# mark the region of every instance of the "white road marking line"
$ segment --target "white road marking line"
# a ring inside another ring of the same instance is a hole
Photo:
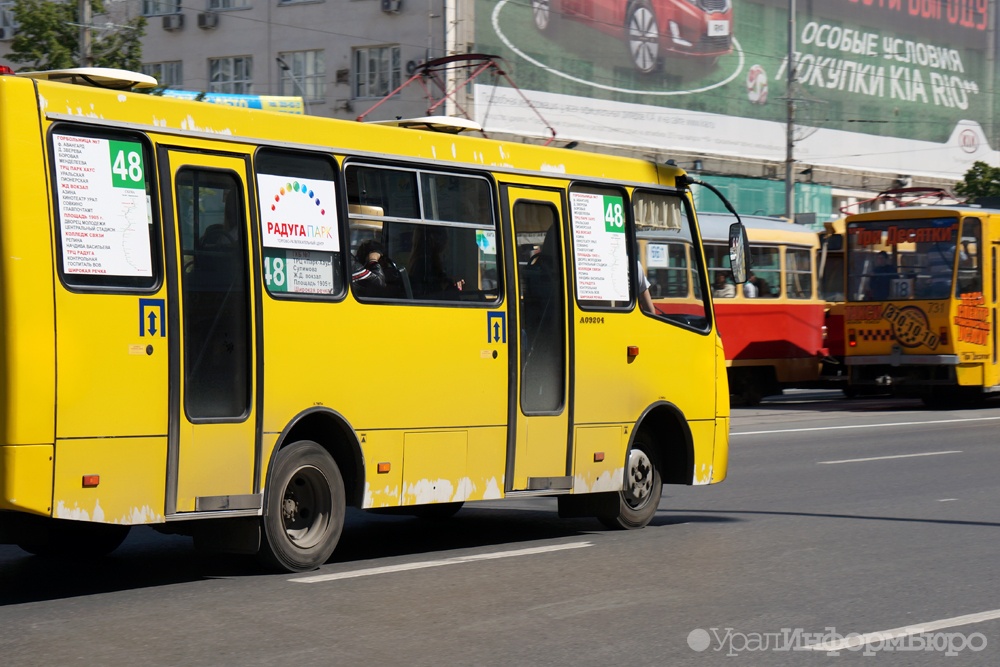
[[[944,499],[939,499],[938,502],[950,502],[958,500],[955,498],[946,498]]]
[[[289,581],[297,583],[316,583],[414,570],[495,559],[541,554],[593,546],[592,542],[578,542],[567,544],[471,555],[438,560],[408,563],[398,565],[370,568],[352,571],[302,577],[289,579]]]
[[[968,422],[983,421],[993,421],[1000,420],[1000,417],[981,417],[975,418],[907,422],[874,424],[852,425],[776,430],[742,432],[736,433],[731,433],[730,436],[737,436],[802,432],[834,430],[870,428],[901,426],[922,426],[932,424],[942,424]]]
[[[963,453],[961,450],[952,450],[950,451],[929,452],[898,455],[894,455],[840,460],[824,461],[816,462],[819,464],[835,464],[861,462],[918,457],[931,456],[950,454]]]
[[[883,631],[850,636],[843,639],[806,646],[805,648],[817,651],[831,652],[869,644],[875,642],[883,642],[890,639],[932,632],[943,629],[979,623],[1000,618],[1000,609],[983,612],[902,627]]]

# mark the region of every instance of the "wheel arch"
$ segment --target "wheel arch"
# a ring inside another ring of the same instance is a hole
[[[364,459],[356,433],[345,417],[336,411],[325,407],[315,407],[306,410],[295,416],[280,433],[270,457],[268,468],[268,479],[273,468],[274,460],[280,450],[293,443],[302,440],[311,440],[323,447],[333,457],[343,477],[347,506],[360,507],[363,499],[365,482]],[[266,508],[270,487],[269,478],[264,487],[264,506]]]
[[[629,442],[629,451],[639,435],[646,436],[654,445],[663,483],[691,485],[693,481],[694,467],[694,444],[690,429],[682,412],[675,404],[667,401],[661,401],[648,406],[637,421]]]

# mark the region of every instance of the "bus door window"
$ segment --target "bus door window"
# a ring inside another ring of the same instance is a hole
[[[183,169],[178,173],[176,181],[180,240],[185,263],[181,281],[184,316],[185,411],[190,419],[244,418],[250,407],[250,295],[248,287],[248,265],[244,215],[245,203],[239,179],[235,174],[218,171]]]
[[[521,407],[524,414],[558,411],[562,409],[565,392],[565,357],[563,279],[562,255],[557,214],[550,204],[519,201],[513,207],[514,234],[517,246],[538,244],[539,249],[519,270],[521,301],[519,311],[520,323]]]
[[[961,239],[958,251],[958,262],[956,296],[971,293],[982,293],[982,285],[981,266],[979,254],[979,250],[981,243],[981,223],[979,219],[969,218],[963,222]]]
[[[786,248],[785,256],[786,274],[786,294],[788,298],[797,299],[807,299],[812,298],[812,258],[810,249],[794,248]]]

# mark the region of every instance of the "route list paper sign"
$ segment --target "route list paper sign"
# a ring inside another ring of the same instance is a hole
[[[53,136],[64,271],[68,274],[86,274],[137,277],[152,277],[152,268],[149,227],[152,223],[152,211],[147,193],[142,146],[138,142],[120,141],[57,134]]]
[[[612,301],[629,301],[628,258],[626,246],[624,206],[623,197],[583,193],[571,193],[571,209],[574,240],[574,250],[577,273],[577,292],[579,300]]]

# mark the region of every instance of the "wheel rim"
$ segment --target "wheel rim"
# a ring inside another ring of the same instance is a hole
[[[638,509],[648,503],[652,495],[654,478],[654,470],[652,462],[645,452],[639,449],[633,449],[629,454],[626,483],[623,492],[624,499],[627,505],[633,509]]]
[[[647,73],[652,71],[657,64],[659,33],[655,17],[648,7],[640,6],[631,15],[628,26],[628,36],[630,52],[635,66],[642,72]]]
[[[550,19],[550,0],[533,0],[532,5],[533,16],[537,29],[544,30],[548,27]]]
[[[299,468],[293,475],[286,486],[283,496],[281,509],[282,519],[286,535],[292,544],[303,549],[311,548],[321,541],[325,534],[332,512],[332,500],[327,479],[319,469],[312,466]]]

